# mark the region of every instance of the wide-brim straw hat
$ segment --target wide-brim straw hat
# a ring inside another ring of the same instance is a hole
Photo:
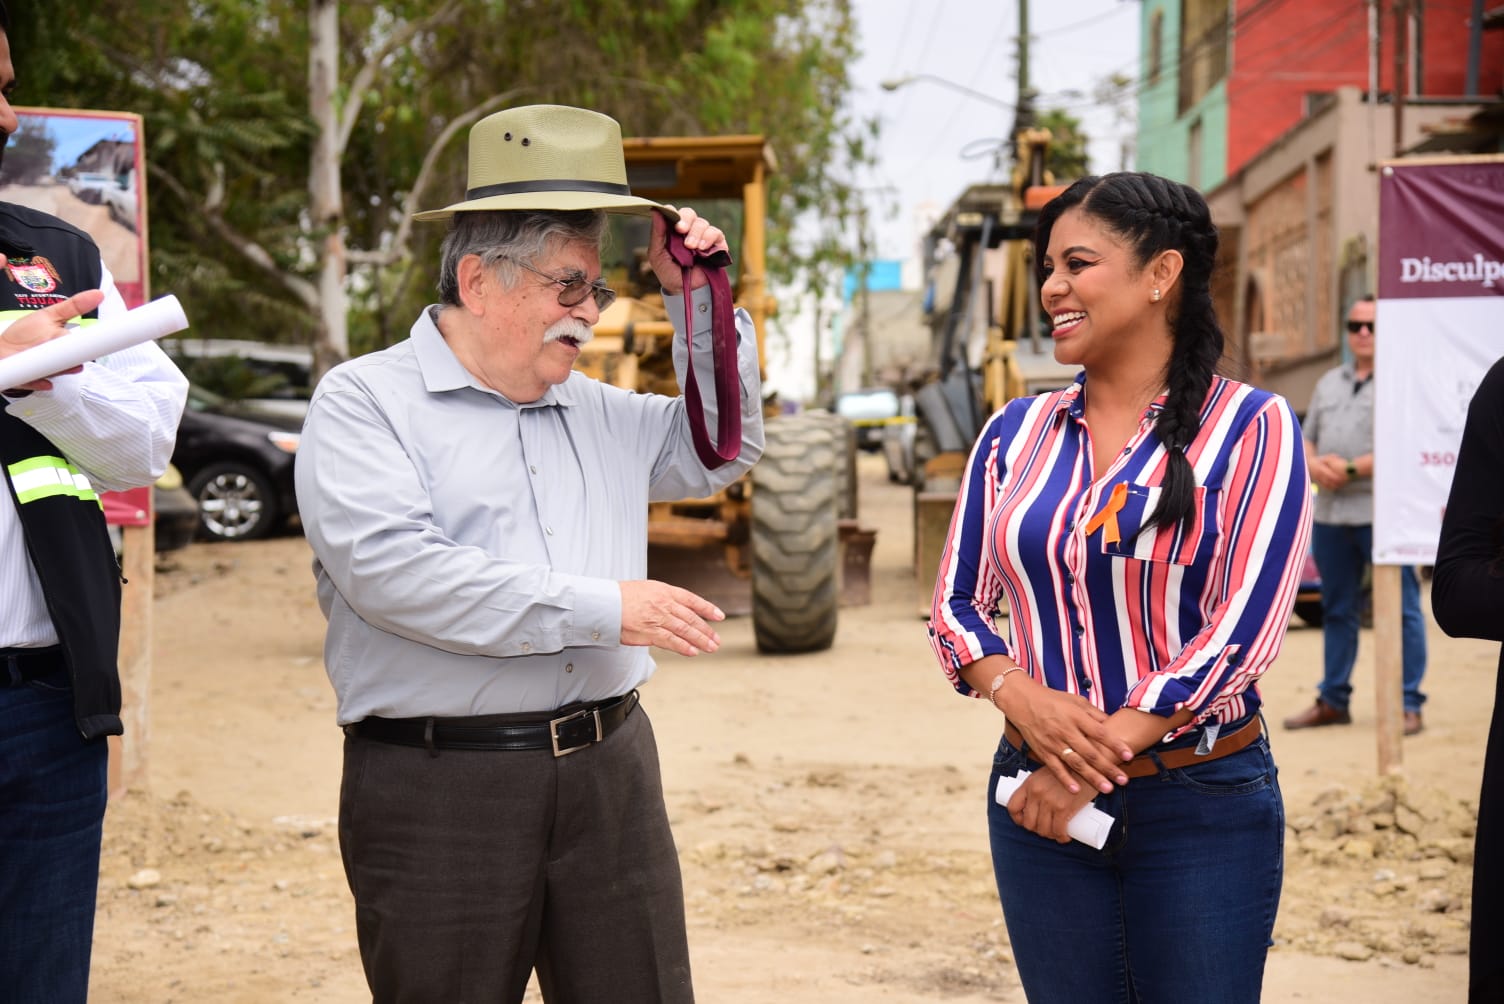
[[[496,112],[477,122],[470,130],[466,200],[440,209],[413,214],[417,221],[445,220],[460,212],[507,210],[594,210],[646,216],[659,209],[676,221],[677,214],[656,202],[632,195],[628,184],[619,123],[607,115],[584,109],[555,105],[531,105]]]

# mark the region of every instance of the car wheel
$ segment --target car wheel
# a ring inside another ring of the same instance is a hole
[[[195,474],[188,487],[198,504],[201,533],[209,539],[231,541],[248,540],[264,537],[274,529],[279,517],[274,486],[264,474],[250,466],[235,462],[223,462],[208,466]]]

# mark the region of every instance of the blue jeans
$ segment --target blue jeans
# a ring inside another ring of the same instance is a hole
[[[1075,841],[1065,846],[1020,828],[993,798],[998,777],[1037,767],[1004,738],[997,751],[987,799],[995,875],[1017,970],[1030,1004],[1148,1004],[1191,999],[1214,1004],[1257,1004],[1282,883],[1284,816],[1276,769],[1265,737],[1242,750],[1209,762],[1135,779],[1094,803],[1117,820],[1101,852]],[[1195,744],[1198,730],[1171,746]]]
[[[1322,580],[1324,675],[1318,691],[1322,702],[1343,711],[1349,707],[1352,692],[1351,675],[1357,658],[1363,601],[1363,579],[1372,558],[1372,526],[1315,523],[1313,527],[1312,549]],[[1403,706],[1406,711],[1419,712],[1425,699],[1419,688],[1426,668],[1426,632],[1418,579],[1412,566],[1401,567],[1402,615]]]
[[[107,742],[83,740],[74,722],[71,691],[65,672],[0,690],[0,997],[11,1004],[71,1004],[86,1001],[107,783]]]

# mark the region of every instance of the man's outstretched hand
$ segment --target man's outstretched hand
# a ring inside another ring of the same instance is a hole
[[[725,615],[718,607],[688,590],[655,580],[635,580],[619,582],[622,599],[621,644],[657,647],[687,656],[716,651],[721,640],[707,622],[724,620]]]

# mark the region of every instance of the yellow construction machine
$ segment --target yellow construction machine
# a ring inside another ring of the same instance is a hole
[[[729,614],[752,613],[757,646],[767,652],[811,651],[829,647],[835,635],[844,574],[848,591],[865,583],[866,566],[861,548],[842,547],[842,496],[851,468],[850,439],[828,413],[782,414],[780,407],[765,407],[766,450],[750,474],[711,498],[652,504],[649,516],[649,575],[679,585],[709,598]],[[766,321],[775,309],[766,281],[766,184],[777,163],[762,136],[628,138],[624,143],[630,187],[635,195],[678,206],[691,206],[728,233],[733,261],[730,275],[737,305],[747,310],[756,330],[760,360],[766,360]],[[670,351],[672,333],[647,256],[651,221],[642,217],[613,216],[603,263],[604,278],[622,294],[602,318],[576,366],[600,380],[642,392],[679,394]],[[854,520],[847,520],[845,533],[852,537]]]
[[[1077,369],[1056,364],[1048,337],[1041,337],[1041,319],[1032,252],[1032,234],[1039,210],[1065,187],[1055,184],[1044,167],[1051,136],[1046,129],[1025,129],[1018,133],[1016,165],[1010,182],[969,186],[936,223],[927,238],[930,249],[949,248],[929,276],[933,288],[929,318],[933,332],[932,379],[914,393],[920,428],[915,453],[915,557],[920,588],[926,605],[964,467],[972,444],[991,414],[1012,398],[1064,387],[1074,378]]]

